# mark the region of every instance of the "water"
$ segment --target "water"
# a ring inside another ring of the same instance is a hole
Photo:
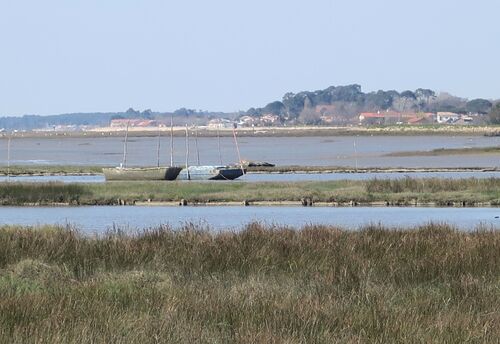
[[[441,148],[462,148],[500,146],[500,137],[466,136],[331,136],[327,137],[240,137],[239,141],[242,158],[248,160],[266,161],[281,165],[367,167],[500,167],[500,154],[480,154],[439,156],[387,157],[386,154],[407,151],[428,151]],[[101,138],[16,138],[11,141],[11,163],[15,165],[117,165],[122,161],[123,145],[123,137],[103,137]],[[129,139],[128,150],[128,164],[139,166],[156,165],[157,161],[156,153],[157,139],[153,137],[134,137]],[[220,164],[216,138],[199,138],[201,164],[212,165]],[[238,158],[232,138],[224,137],[221,141],[223,164],[234,163]],[[176,137],[174,141],[174,162],[181,165],[185,163],[185,147],[184,138]],[[170,164],[170,137],[163,137],[161,144],[162,149],[161,164]],[[0,165],[7,165],[7,141],[4,137],[0,142]],[[194,140],[191,141],[190,160],[193,165],[197,161]]]
[[[206,181],[211,183],[232,182],[284,182],[307,181],[324,181],[347,180],[367,180],[376,178],[379,179],[399,179],[408,177],[417,178],[438,178],[447,179],[474,178],[482,179],[483,178],[500,178],[500,171],[491,171],[487,172],[407,172],[403,173],[385,172],[371,173],[373,172],[361,173],[286,173],[281,174],[277,173],[269,174],[251,173],[239,178],[235,181]],[[0,176],[0,182],[52,182],[75,183],[105,183],[104,175],[63,176],[56,176],[14,176],[8,177],[4,176]]]
[[[100,206],[89,206],[87,207],[0,207],[0,225],[12,225],[35,226],[45,224],[73,225],[87,233],[102,233],[114,225],[131,232],[141,229],[167,224],[177,228],[188,222],[210,226],[213,230],[240,230],[244,224],[256,221],[265,223],[298,227],[309,224],[333,225],[354,230],[364,225],[380,223],[390,227],[394,226],[409,227],[434,222],[444,222],[454,225],[463,230],[472,230],[481,225],[491,228],[500,229],[500,213],[500,208],[410,208],[388,207],[256,207],[224,206],[204,206],[186,207],[162,206],[154,207],[128,206],[124,207]]]

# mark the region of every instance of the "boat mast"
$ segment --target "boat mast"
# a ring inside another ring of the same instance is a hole
[[[245,173],[245,172],[241,158],[240,152],[236,136],[236,123],[234,123],[233,126],[233,136],[237,152],[240,165],[241,169],[243,173],[244,175]]]
[[[186,161],[185,163],[188,180],[190,180],[189,166],[188,162],[189,158],[189,145],[188,128],[188,124],[186,123],[185,131],[186,145]]]
[[[11,180],[10,179],[10,155],[11,139],[12,133],[9,133],[7,145],[7,181]]]
[[[221,149],[220,134],[219,130],[220,126],[220,120],[219,118],[219,122],[217,126],[217,133],[218,145],[218,149],[220,165],[222,166],[222,160]]]
[[[199,128],[195,127],[195,146],[197,154],[197,165],[200,166],[200,157],[198,145],[198,129]]]
[[[158,134],[157,151],[157,167],[160,167],[160,143],[161,135],[160,126],[158,123]]]
[[[122,167],[126,167],[127,151],[128,133],[129,126],[130,122],[130,119],[127,123],[125,136],[124,145],[123,154]]]
[[[170,123],[170,167],[173,167],[173,114],[171,114]]]

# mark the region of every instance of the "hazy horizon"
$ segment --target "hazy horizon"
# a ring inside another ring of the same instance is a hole
[[[367,0],[348,1],[318,0],[313,2],[276,0],[271,3],[260,0],[244,3],[225,0],[170,3],[159,0],[134,1],[130,0],[79,0],[68,2],[61,0],[10,2],[0,0],[0,116],[41,115],[83,112],[117,112],[132,107],[138,110],[171,111],[182,107],[212,111],[232,112],[265,105],[282,97],[287,92],[313,91],[333,85],[360,84],[364,92],[394,89],[399,91],[425,88],[447,92],[460,97],[500,99],[500,73],[497,60],[500,55],[500,47],[494,44],[500,36],[500,26],[496,24],[496,16],[500,11],[500,2],[483,0],[462,4],[449,0],[435,1],[423,0],[415,4],[392,0],[375,3]]]

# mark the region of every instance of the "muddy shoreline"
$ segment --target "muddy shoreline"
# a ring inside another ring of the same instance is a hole
[[[392,168],[353,168],[330,166],[276,166],[272,167],[247,167],[247,174],[324,174],[335,173],[421,173],[452,172],[493,172],[500,170],[497,168],[479,167],[469,168],[471,167],[457,168],[453,167],[447,168],[400,168],[396,167]],[[94,166],[82,167],[78,167],[82,172],[76,172],[71,167],[67,167],[68,171],[64,171],[65,167],[48,166],[40,167],[28,167],[24,171],[22,167],[11,168],[11,172],[7,172],[7,167],[3,166],[0,169],[0,176],[17,176],[21,177],[36,176],[96,176],[103,175],[102,172],[95,172],[101,168]],[[60,171],[50,171],[57,168]]]
[[[350,136],[354,135],[367,136],[393,136],[452,135],[493,136],[500,136],[500,126],[439,126],[389,126],[375,127],[353,126],[349,127],[319,126],[273,127],[263,127],[249,128],[245,127],[237,128],[237,135],[241,137],[291,137],[336,136]],[[0,133],[0,138],[6,138],[10,135],[15,138],[76,138],[119,137],[124,136],[125,128],[99,128],[87,131],[32,131],[9,133]],[[199,127],[190,129],[191,134],[196,134],[200,137],[215,137],[219,135],[223,137],[231,137],[233,133],[232,129],[222,128],[218,130],[215,128]],[[154,137],[158,135],[158,127],[149,128],[129,128],[128,137]],[[185,127],[174,127],[173,135],[182,138],[185,134]],[[159,129],[170,136],[170,128]]]

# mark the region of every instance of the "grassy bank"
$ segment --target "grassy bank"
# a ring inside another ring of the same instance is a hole
[[[67,165],[37,165],[33,166],[19,165],[9,166],[9,168],[6,166],[0,166],[0,175],[26,175],[30,176],[45,175],[77,175],[98,174],[102,173],[102,166],[89,166]]]
[[[406,168],[390,167],[386,168],[382,167],[378,168],[359,168],[339,166],[311,166],[289,165],[281,165],[270,167],[264,166],[246,167],[248,173],[328,173],[345,172],[349,173],[388,172],[472,172],[491,171],[491,168],[472,167],[434,168]],[[46,165],[26,166],[16,165],[9,168],[6,166],[0,166],[0,175],[23,176],[69,175],[89,175],[102,174],[102,166],[57,165]]]
[[[284,228],[266,228],[251,223],[243,232],[214,234],[194,228],[173,231],[167,228],[153,229],[134,236],[110,234],[100,238],[84,237],[73,231],[51,228],[33,230],[24,228],[0,228],[0,342],[87,343],[241,343],[422,342],[496,342],[500,336],[500,232],[458,232],[443,225],[431,225],[411,230],[388,230],[380,228],[366,228],[356,233],[325,227],[308,227],[300,231]]]
[[[376,179],[364,181],[285,182],[231,183],[203,182],[111,182],[100,184],[24,183],[0,183],[0,204],[7,205],[40,204],[49,204],[60,203],[90,205],[97,204],[134,204],[134,202],[177,202],[184,198],[188,203],[253,202],[301,202],[305,197],[314,201],[340,205],[382,203],[389,205],[409,205],[433,203],[439,205],[456,205],[467,206],[482,204],[500,205],[500,178],[478,179],[421,179],[405,178],[397,180]]]
[[[433,167],[414,168],[392,167],[375,167],[359,168],[340,166],[312,166],[290,165],[281,165],[269,167],[266,166],[246,167],[247,173],[401,173],[424,172],[476,172],[495,171],[495,168],[477,167],[439,167],[431,168]]]

